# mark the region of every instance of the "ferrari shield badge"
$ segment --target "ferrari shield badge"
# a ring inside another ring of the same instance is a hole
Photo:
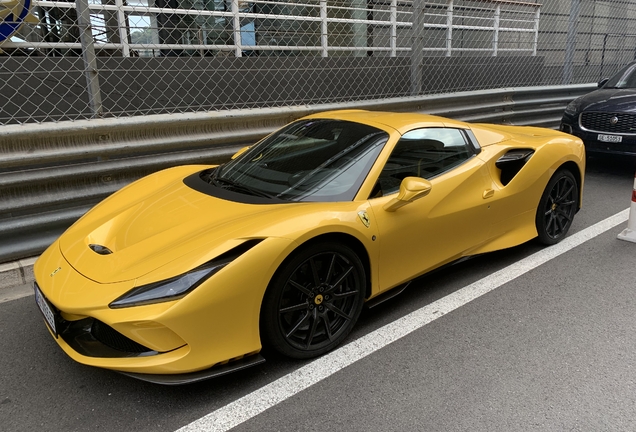
[[[370,225],[370,220],[368,215],[366,211],[363,210],[358,212],[358,215],[362,223],[368,228]]]

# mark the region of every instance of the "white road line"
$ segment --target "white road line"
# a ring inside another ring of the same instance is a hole
[[[616,226],[628,220],[629,208],[594,225],[568,237],[556,245],[542,250],[403,317],[320,358],[293,372],[181,428],[177,432],[226,431],[250,419],[359,360],[477,298],[503,285]]]

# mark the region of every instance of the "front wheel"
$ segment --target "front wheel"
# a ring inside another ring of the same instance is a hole
[[[359,317],[363,305],[366,282],[364,268],[358,256],[350,248],[338,243],[326,242],[308,246],[295,253],[279,270],[268,288],[261,311],[261,333],[264,344],[287,356],[294,358],[311,358],[322,354],[335,348],[348,334]]]
[[[579,192],[578,185],[574,176],[571,172],[565,169],[559,169],[552,177],[548,183],[539,203],[536,216],[536,226],[538,233],[538,238],[541,243],[548,245],[552,245],[557,243],[565,237],[571,225],[578,208]]]

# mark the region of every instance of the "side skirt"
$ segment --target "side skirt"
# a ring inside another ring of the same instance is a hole
[[[405,283],[389,290],[377,296],[370,300],[365,303],[366,307],[370,309],[393,298],[400,294],[410,285],[411,281]]]
[[[412,281],[424,276],[430,275],[434,273],[452,266],[463,262],[468,260],[472,258],[477,255],[471,255],[460,258],[428,272],[412,280],[397,286],[381,294],[366,302],[365,306],[370,309],[379,305],[395,297],[400,294],[409,286]]]

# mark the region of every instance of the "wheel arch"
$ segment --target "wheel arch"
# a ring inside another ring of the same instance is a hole
[[[274,280],[278,274],[285,266],[288,261],[292,258],[293,254],[301,249],[317,243],[328,242],[336,242],[344,244],[353,250],[358,256],[364,267],[366,283],[365,290],[365,299],[370,297],[372,288],[371,277],[371,266],[369,253],[363,243],[353,235],[342,232],[332,232],[320,234],[305,241],[292,250],[281,263],[272,276],[268,284],[267,290],[273,279]]]
[[[330,243],[338,245],[340,249],[344,246],[357,256],[363,268],[365,279],[365,284],[363,297],[352,323],[356,322],[364,302],[371,294],[370,269],[370,260],[369,255],[362,242],[353,235],[340,232],[331,232],[317,235],[308,239],[292,249],[282,261],[269,280],[261,302],[258,321],[259,325],[259,332],[262,348],[268,350],[272,349],[284,355],[294,358],[310,358],[335,348],[322,347],[320,352],[314,354],[302,355],[289,351],[288,347],[280,342],[279,337],[273,332],[271,323],[275,321],[267,311],[271,309],[273,296],[276,291],[275,282],[285,274],[286,268],[300,254],[306,253],[304,250],[323,243]],[[342,334],[339,338],[345,337],[350,332],[350,328]]]
[[[579,192],[578,209],[580,209],[582,204],[583,188],[583,177],[580,168],[578,164],[572,161],[568,161],[560,165],[558,169],[564,169],[570,171],[573,175],[577,183],[578,190]]]

